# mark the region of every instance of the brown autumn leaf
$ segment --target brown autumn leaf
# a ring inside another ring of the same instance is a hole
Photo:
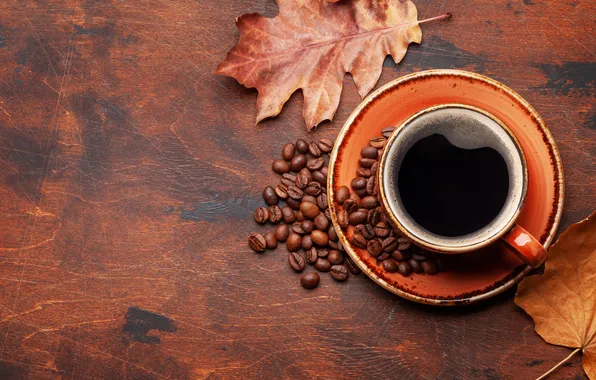
[[[416,6],[410,0],[361,0],[330,2],[318,0],[276,0],[279,6],[279,14],[274,18],[267,18],[256,13],[243,15],[236,20],[240,35],[239,41],[217,67],[216,73],[233,77],[246,87],[258,89],[257,112],[257,122],[278,115],[284,104],[296,90],[301,89],[304,97],[303,116],[309,130],[325,120],[331,120],[338,106],[342,89],[343,78],[347,72],[351,73],[361,98],[369,93],[379,79],[385,57],[390,54],[397,64],[405,55],[409,43],[421,41],[422,34],[419,26],[421,22],[450,17],[446,15],[418,22]]]
[[[515,299],[515,303],[526,311],[534,320],[536,331],[547,343],[581,349],[583,356],[583,367],[589,379],[596,379],[596,211],[590,217],[569,227],[560,237],[556,244],[551,247],[543,275],[530,276],[523,280],[519,285]]]

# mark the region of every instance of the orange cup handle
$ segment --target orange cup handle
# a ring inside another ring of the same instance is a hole
[[[507,234],[502,237],[502,239],[511,250],[522,260],[527,264],[535,268],[539,267],[546,259],[547,256],[547,252],[543,246],[530,234],[523,228],[516,224]]]

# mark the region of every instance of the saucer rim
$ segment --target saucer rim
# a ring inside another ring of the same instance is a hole
[[[561,220],[565,195],[564,176],[561,158],[558,148],[550,131],[538,113],[523,97],[507,86],[495,80],[484,75],[462,70],[446,69],[435,69],[412,73],[395,79],[377,89],[362,101],[349,116],[340,130],[330,157],[327,183],[327,187],[332,223],[338,234],[339,239],[350,257],[363,272],[376,283],[385,289],[403,298],[419,303],[438,306],[451,306],[471,304],[493,297],[511,288],[529,274],[534,269],[530,266],[525,266],[518,274],[502,283],[490,290],[471,296],[466,296],[454,299],[450,298],[432,298],[416,295],[388,284],[385,280],[376,275],[360,258],[351,246],[337,221],[337,212],[334,199],[335,195],[333,189],[335,173],[335,166],[340,148],[354,121],[369,104],[373,103],[375,99],[387,91],[406,82],[426,77],[441,76],[454,76],[484,82],[506,93],[518,102],[536,121],[538,126],[542,131],[546,139],[545,144],[550,145],[558,176],[558,197],[553,223],[543,245],[547,250],[553,241]],[[516,272],[515,268],[510,275]]]

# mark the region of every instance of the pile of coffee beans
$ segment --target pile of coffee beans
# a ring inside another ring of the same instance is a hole
[[[293,143],[287,143],[281,150],[281,158],[272,162],[272,170],[280,176],[280,182],[263,190],[263,198],[268,207],[259,207],[254,214],[255,221],[260,224],[270,223],[277,226],[274,230],[264,234],[254,233],[249,236],[249,246],[256,252],[275,249],[279,243],[284,243],[288,253],[288,262],[291,268],[297,272],[303,272],[309,264],[317,271],[310,271],[303,274],[300,280],[302,286],[307,289],[314,289],[319,285],[320,279],[318,272],[328,272],[335,281],[346,281],[349,273],[356,274],[361,272],[352,260],[348,257],[331,222],[326,186],[328,171],[328,157],[333,147],[333,142],[324,138],[317,142],[310,142],[300,139]]]
[[[350,230],[351,234],[350,243],[354,246],[366,250],[386,272],[397,272],[405,277],[413,273],[425,273],[431,275],[438,273],[443,264],[434,252],[425,252],[393,229],[379,200],[379,186],[377,179],[377,172],[380,158],[388,138],[393,131],[394,127],[384,128],[381,136],[370,139],[368,146],[364,147],[360,153],[359,166],[350,184],[351,190],[346,186],[342,186],[337,189],[335,199],[338,206],[338,223],[343,230]]]
[[[326,187],[328,171],[328,157],[333,147],[333,141],[322,139],[318,142],[310,142],[300,139],[295,142],[284,145],[281,152],[281,158],[272,162],[272,170],[280,176],[280,181],[274,186],[267,186],[263,191],[263,198],[268,207],[259,207],[253,212],[256,223],[276,225],[275,229],[264,234],[252,233],[247,241],[251,249],[259,253],[277,248],[279,243],[285,243],[290,267],[297,272],[303,272],[309,264],[316,270],[304,273],[299,281],[305,289],[315,289],[321,281],[318,272],[328,272],[335,281],[347,281],[349,273],[357,274],[361,271],[346,253],[331,222]],[[336,194],[339,224],[343,230],[351,229],[351,243],[356,247],[367,250],[387,272],[398,272],[405,276],[415,273],[436,274],[439,270],[439,263],[434,254],[420,250],[392,228],[379,202],[376,175],[379,160],[387,139],[394,128],[383,129],[383,135],[372,139],[367,147],[363,148],[356,176],[351,182],[351,189],[345,186],[338,188]]]

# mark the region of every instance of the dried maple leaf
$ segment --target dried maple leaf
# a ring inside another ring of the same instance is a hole
[[[257,122],[276,115],[280,112],[284,104],[296,90],[302,89],[304,100],[303,115],[309,130],[323,121],[332,119],[339,103],[345,73],[351,73],[361,98],[369,93],[379,79],[385,57],[390,54],[396,63],[402,60],[410,42],[420,43],[422,34],[419,23],[449,17],[449,14],[417,22],[417,9],[410,0],[361,0],[330,2],[318,0],[278,0],[279,14],[274,18],[267,18],[256,13],[244,15],[236,20],[240,35],[239,41],[217,67],[216,73],[233,77],[248,88],[256,88],[259,93],[257,103]]]
[[[572,226],[562,234],[556,244],[551,247],[543,275],[530,276],[520,283],[514,302],[534,319],[536,332],[548,343],[580,349],[583,353],[583,367],[589,379],[596,379],[596,211],[590,217]]]

